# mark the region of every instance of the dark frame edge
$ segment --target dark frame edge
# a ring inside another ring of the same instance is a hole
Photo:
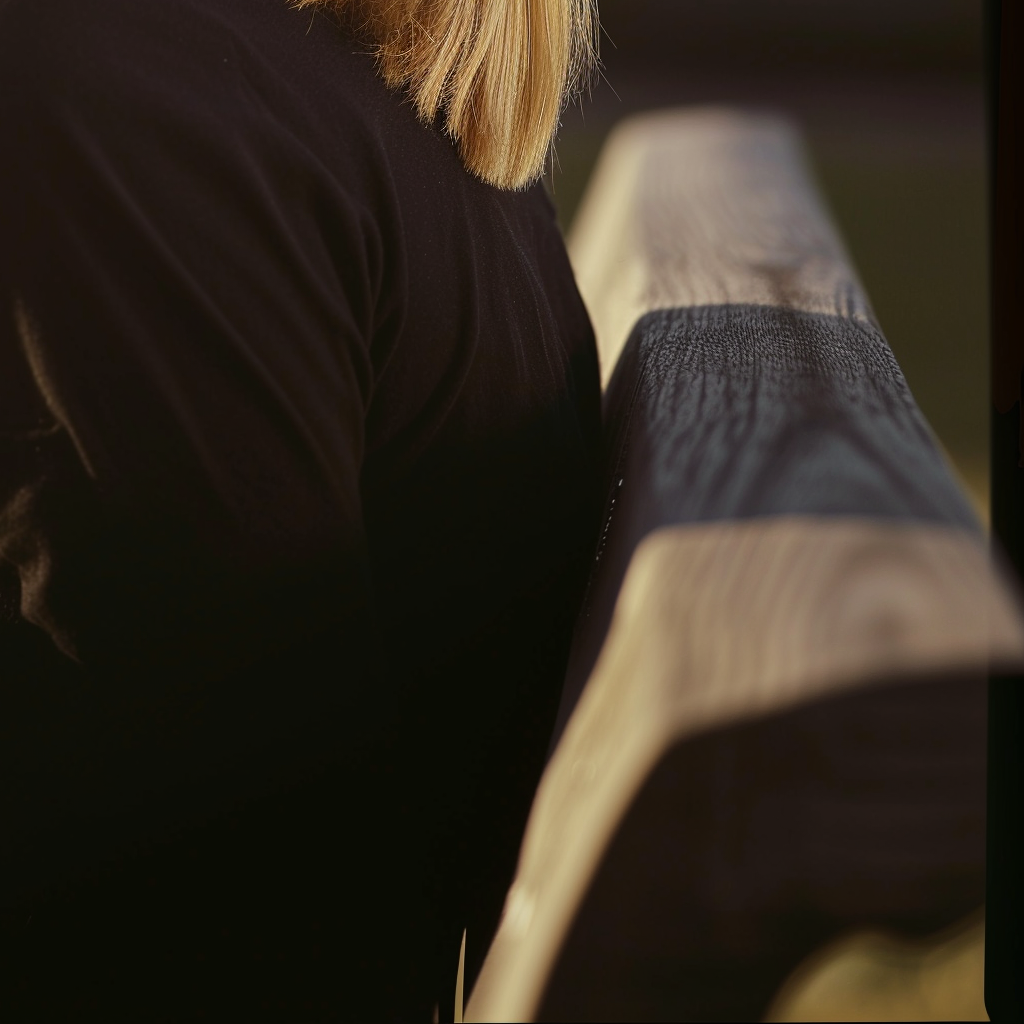
[[[990,268],[991,341],[990,346],[990,492],[993,547],[1002,551],[1020,582],[1024,579],[1024,470],[1021,466],[1020,352],[1020,343],[1007,326],[1013,319],[1013,292],[1022,287],[1019,240],[1006,223],[1016,215],[1015,187],[1006,188],[1015,140],[1007,104],[1021,92],[1018,68],[1006,60],[1007,48],[1017,42],[1006,33],[1008,12],[1001,0],[986,0],[984,24]],[[1024,987],[1021,980],[1024,953],[1024,769],[1024,678],[1021,674],[991,674],[988,686],[988,764],[984,1002],[991,1021],[1024,1020]],[[1019,396],[1010,409],[1000,412],[997,394],[1004,388],[1012,389]]]

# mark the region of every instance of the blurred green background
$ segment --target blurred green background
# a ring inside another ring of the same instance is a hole
[[[981,0],[622,0],[600,0],[602,75],[587,98],[564,114],[551,183],[562,226],[567,230],[605,136],[615,122],[634,112],[663,106],[723,104],[787,113],[803,130],[812,167],[888,339],[917,400],[987,522],[988,488],[988,325],[985,123]]]

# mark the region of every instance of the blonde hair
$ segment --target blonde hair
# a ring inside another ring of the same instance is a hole
[[[594,0],[294,0],[298,8],[324,4],[344,14],[373,45],[381,75],[389,86],[406,90],[421,121],[430,123],[443,113],[443,127],[457,143],[465,166],[485,181],[505,189],[523,189],[543,174],[565,101],[576,96],[597,64],[597,19]]]

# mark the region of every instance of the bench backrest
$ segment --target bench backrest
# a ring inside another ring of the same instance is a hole
[[[607,495],[604,532],[577,630],[552,755],[537,795],[505,915],[467,1009],[467,1020],[533,1020],[561,945],[614,832],[663,752],[680,738],[839,692],[934,673],[1024,664],[1024,618],[1003,573],[991,563],[983,531],[911,394],[805,169],[797,132],[779,117],[712,109],[653,114],[622,124],[607,144],[569,241],[578,281],[596,327],[605,388]]]

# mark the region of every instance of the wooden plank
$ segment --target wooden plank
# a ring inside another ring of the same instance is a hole
[[[840,239],[826,213],[804,162],[798,131],[784,118],[715,107],[664,111],[628,119],[610,135],[574,223],[568,246],[580,290],[592,317],[606,383],[635,321],[654,309],[732,304],[763,305],[848,317],[875,324],[874,316]]]
[[[925,678],[928,672],[985,672],[990,664],[1020,663],[1024,656],[1024,630],[1013,594],[995,584],[986,552],[973,536],[949,527],[782,516],[769,521],[716,523],[659,530],[643,541],[631,563],[602,654],[540,785],[504,918],[467,1009],[466,1021],[532,1020],[561,945],[618,824],[662,753],[685,737],[893,677]]]
[[[575,637],[556,732],[557,744],[538,792],[506,913],[467,1009],[466,1020],[535,1019],[565,941],[623,821],[666,755],[703,735],[864,691],[1024,664],[1024,616],[1000,568],[991,564],[983,531],[915,403],[803,166],[795,131],[779,119],[711,109],[653,115],[625,124],[609,143],[571,239],[571,252],[598,334],[606,392],[607,493],[603,533]]]

